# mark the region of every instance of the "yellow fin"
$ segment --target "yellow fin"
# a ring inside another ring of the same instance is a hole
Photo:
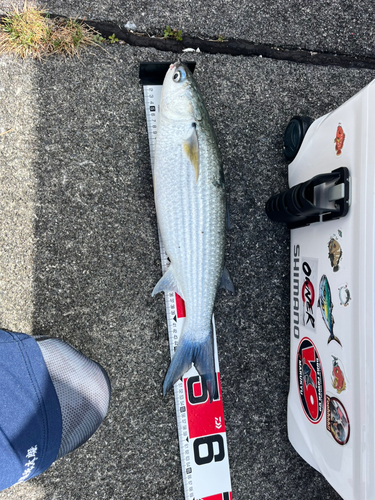
[[[187,140],[183,142],[183,149],[193,166],[196,174],[196,181],[198,181],[199,173],[199,144],[196,129],[194,123],[192,134]]]

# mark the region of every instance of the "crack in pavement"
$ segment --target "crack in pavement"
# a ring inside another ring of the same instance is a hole
[[[357,56],[347,54],[333,53],[289,47],[277,47],[265,44],[257,44],[241,39],[230,39],[222,41],[217,41],[193,37],[187,34],[182,34],[182,42],[175,39],[149,35],[145,33],[136,33],[130,30],[124,29],[114,22],[98,21],[74,18],[76,21],[86,24],[94,29],[107,39],[114,34],[118,40],[137,47],[150,47],[158,50],[183,54],[185,49],[191,49],[210,54],[226,54],[234,56],[263,57],[283,61],[322,66],[333,66],[346,68],[369,69],[375,69],[375,57]],[[69,19],[64,16],[48,13],[49,17],[54,18]],[[0,23],[4,20],[0,16]]]
[[[144,33],[136,33],[119,27],[117,23],[82,20],[86,24],[97,30],[106,38],[114,34],[118,39],[134,46],[156,48],[157,50],[182,53],[184,49],[189,48],[212,54],[225,54],[236,56],[264,57],[273,59],[305,64],[310,64],[322,66],[336,66],[348,68],[375,69],[375,58],[362,56],[354,56],[346,54],[335,54],[296,48],[275,47],[263,44],[255,44],[245,40],[237,39],[231,39],[223,41],[216,41],[192,37],[187,34],[182,34],[182,41],[169,38],[154,37]]]

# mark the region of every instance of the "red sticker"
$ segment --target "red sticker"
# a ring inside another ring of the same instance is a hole
[[[325,395],[324,380],[321,362],[318,352],[314,344],[309,338],[305,337],[300,342],[297,353],[297,375],[300,399],[304,412],[309,421],[316,424],[321,420],[324,412],[325,404]]]
[[[337,128],[335,140],[334,141],[335,145],[336,155],[339,156],[341,155],[344,144],[345,138],[345,134],[341,125],[340,123]]]

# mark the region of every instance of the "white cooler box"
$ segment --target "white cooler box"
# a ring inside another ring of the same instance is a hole
[[[291,313],[290,388],[288,400],[288,432],[290,441],[298,453],[313,467],[320,472],[345,500],[375,500],[374,439],[375,402],[374,393],[374,249],[375,227],[374,215],[375,181],[375,80],[337,110],[311,123],[306,118],[295,117],[287,127],[284,138],[288,147],[299,151],[289,167],[289,190],[273,197],[267,202],[266,211],[271,219],[287,223],[291,229]]]

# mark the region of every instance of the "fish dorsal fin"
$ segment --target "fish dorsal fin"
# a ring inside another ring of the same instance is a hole
[[[183,299],[183,295],[177,284],[176,277],[175,279],[173,268],[171,263],[168,269],[161,278],[158,282],[153,290],[152,295],[153,296],[160,292],[165,292],[172,291],[178,293]]]
[[[196,176],[196,181],[198,181],[199,173],[199,146],[198,137],[196,129],[196,125],[194,122],[192,125],[192,132],[190,136],[183,142],[183,149],[194,168]]]
[[[219,288],[223,288],[229,291],[233,294],[235,294],[235,291],[233,283],[231,279],[228,271],[226,267],[224,266],[220,284],[219,287]]]

